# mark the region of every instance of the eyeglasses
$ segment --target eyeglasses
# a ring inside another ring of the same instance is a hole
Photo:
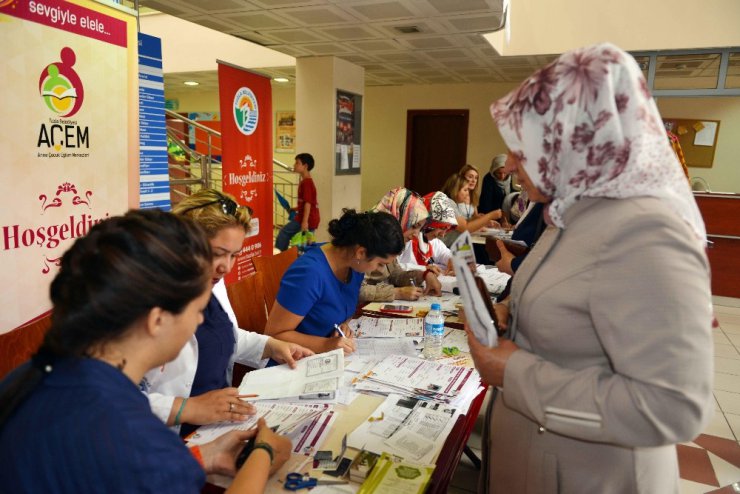
[[[217,204],[221,204],[221,209],[224,214],[236,217],[237,210],[241,207],[245,207],[251,217],[253,214],[253,210],[248,206],[240,206],[234,201],[227,197],[220,197],[219,199],[196,206],[191,207],[184,210],[179,214],[183,214],[193,210],[204,208],[211,205]]]

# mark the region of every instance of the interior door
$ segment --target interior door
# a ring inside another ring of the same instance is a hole
[[[440,189],[451,174],[455,173],[466,163],[468,131],[469,109],[457,110],[407,110],[407,132],[406,153],[405,186],[423,195]]]

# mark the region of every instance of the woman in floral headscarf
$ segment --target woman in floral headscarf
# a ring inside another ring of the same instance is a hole
[[[433,270],[404,270],[395,258],[392,263],[382,266],[377,270],[366,275],[360,291],[360,301],[418,300],[424,294],[441,295],[441,285]],[[405,188],[391,189],[371,211],[387,212],[394,216],[399,222],[403,231],[404,241],[407,243],[418,234],[429,218],[429,212],[418,194]]]
[[[659,114],[635,59],[611,44],[602,44],[568,52],[527,79],[520,87],[491,106],[491,113],[510,151],[506,170],[515,173],[532,200],[545,203],[545,219],[550,224],[518,270],[512,286],[508,339],[499,339],[497,348],[486,348],[470,336],[471,352],[485,382],[504,389],[489,411],[483,454],[490,460],[482,478],[482,490],[496,492],[641,493],[678,492],[678,471],[675,444],[695,438],[712,416],[712,321],[708,263],[704,251],[704,226],[687,183],[666,140]]]
[[[443,193],[438,191],[430,193],[423,197],[424,204],[431,214],[430,219],[420,232],[407,243],[404,251],[398,258],[401,263],[424,266],[425,267],[436,266],[442,273],[450,270],[451,251],[440,239],[451,229],[457,226],[456,213],[453,201]]]

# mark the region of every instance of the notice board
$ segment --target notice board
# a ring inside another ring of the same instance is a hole
[[[720,126],[720,120],[700,119],[668,118],[662,118],[666,128],[678,137],[686,162],[687,166],[691,167],[712,168]]]

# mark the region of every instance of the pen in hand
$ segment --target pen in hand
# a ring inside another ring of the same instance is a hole
[[[334,327],[338,332],[341,336],[341,337],[346,338],[346,336],[345,334],[338,324],[334,324]]]

